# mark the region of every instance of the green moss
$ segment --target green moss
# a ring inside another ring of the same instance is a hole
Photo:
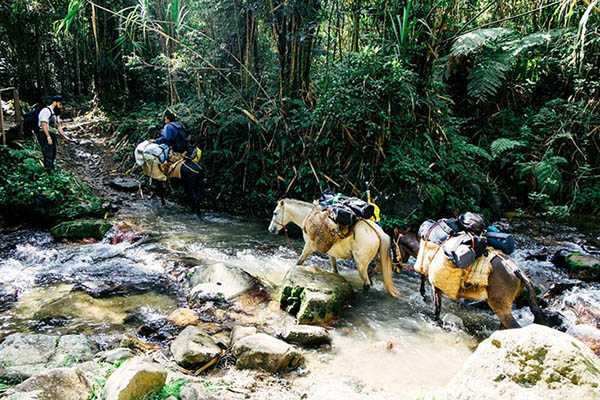
[[[75,239],[88,238],[102,239],[104,236],[112,226],[111,222],[101,219],[91,219],[88,218],[84,219],[80,219],[72,221],[66,221],[54,226],[51,230],[52,234],[57,238]]]
[[[571,252],[565,259],[568,265],[571,272],[576,272],[583,269],[586,270],[591,270],[595,271],[600,272],[600,260],[594,263],[584,263],[576,258],[583,257],[590,257],[577,252]],[[592,257],[589,258],[592,259]]]

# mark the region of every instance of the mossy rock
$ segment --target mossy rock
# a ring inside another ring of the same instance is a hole
[[[568,255],[565,260],[569,268],[569,277],[572,279],[578,279],[584,281],[600,281],[600,258],[589,255],[573,252]]]
[[[351,303],[353,292],[351,285],[340,275],[327,272],[315,267],[296,266],[289,269],[285,277],[281,291],[280,304],[281,308],[296,316],[300,324],[307,324],[320,325],[327,324],[340,316],[345,306]]]
[[[596,282],[600,281],[600,258],[589,255],[576,252],[570,252],[563,250],[556,253],[552,261],[559,266],[568,269],[569,278],[585,281],[592,281]]]
[[[52,228],[51,232],[56,239],[73,239],[94,238],[99,240],[102,239],[112,226],[111,222],[101,219],[96,219],[87,218],[71,221],[67,221],[60,223]]]

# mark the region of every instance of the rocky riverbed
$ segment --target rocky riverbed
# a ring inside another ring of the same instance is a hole
[[[395,283],[405,296],[397,301],[387,295],[378,277],[372,290],[365,292],[352,262],[341,262],[341,280],[328,274],[328,260],[315,254],[304,267],[295,267],[296,254],[288,247],[284,237],[267,235],[265,222],[208,212],[203,218],[190,217],[185,208],[152,200],[135,200],[121,210],[110,223],[113,227],[101,241],[57,240],[48,232],[25,230],[4,233],[0,280],[3,299],[0,356],[3,395],[10,399],[39,385],[14,385],[34,376],[35,382],[78,381],[73,392],[107,399],[132,390],[150,391],[164,384],[162,392],[175,391],[182,398],[300,398],[325,399],[342,394],[348,398],[412,398],[447,395],[446,388],[467,398],[475,398],[459,377],[478,357],[477,345],[497,330],[498,322],[491,312],[472,303],[444,300],[441,326],[432,320],[431,303],[424,302],[418,294],[419,277],[409,271],[395,276]],[[579,338],[581,357],[594,367],[572,379],[587,383],[577,392],[562,379],[543,387],[525,380],[527,388],[553,394],[576,393],[585,398],[599,377],[596,372],[598,341],[598,283],[570,279],[567,271],[549,261],[556,250],[584,251],[582,240],[587,236],[564,226],[545,227],[517,221],[504,227],[515,231],[520,248],[514,255],[541,290],[546,307],[562,313],[565,322],[551,339],[559,342]],[[522,359],[500,355],[496,367],[522,370],[531,352],[525,352]],[[153,385],[131,388],[126,379],[138,382],[138,373],[152,378]],[[514,310],[521,324],[530,324],[533,318],[527,308]],[[117,369],[125,381],[114,382],[109,378]],[[536,370],[550,368],[536,357]],[[496,384],[488,394],[504,389]],[[532,340],[532,346],[549,346]],[[325,328],[305,324],[323,323]],[[488,379],[496,370],[480,377]]]

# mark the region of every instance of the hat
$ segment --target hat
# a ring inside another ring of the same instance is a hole
[[[52,98],[53,103],[54,102],[61,103],[65,103],[65,102],[62,96],[61,95],[57,95]]]

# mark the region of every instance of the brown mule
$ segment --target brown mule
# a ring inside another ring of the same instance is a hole
[[[503,328],[519,328],[520,326],[513,316],[511,309],[514,301],[524,287],[529,291],[529,306],[534,316],[534,323],[554,326],[557,316],[547,315],[538,306],[533,286],[530,280],[514,261],[505,255],[500,255],[493,258],[491,262],[492,266],[487,287],[459,291],[459,297],[474,300],[486,300],[491,309],[498,317]],[[406,263],[410,256],[417,258],[420,239],[416,234],[409,232],[399,232],[396,228],[395,232],[394,249],[397,262]],[[436,320],[439,319],[441,309],[442,291],[432,285]],[[426,275],[421,275],[421,282],[420,292],[425,300],[425,285]]]

